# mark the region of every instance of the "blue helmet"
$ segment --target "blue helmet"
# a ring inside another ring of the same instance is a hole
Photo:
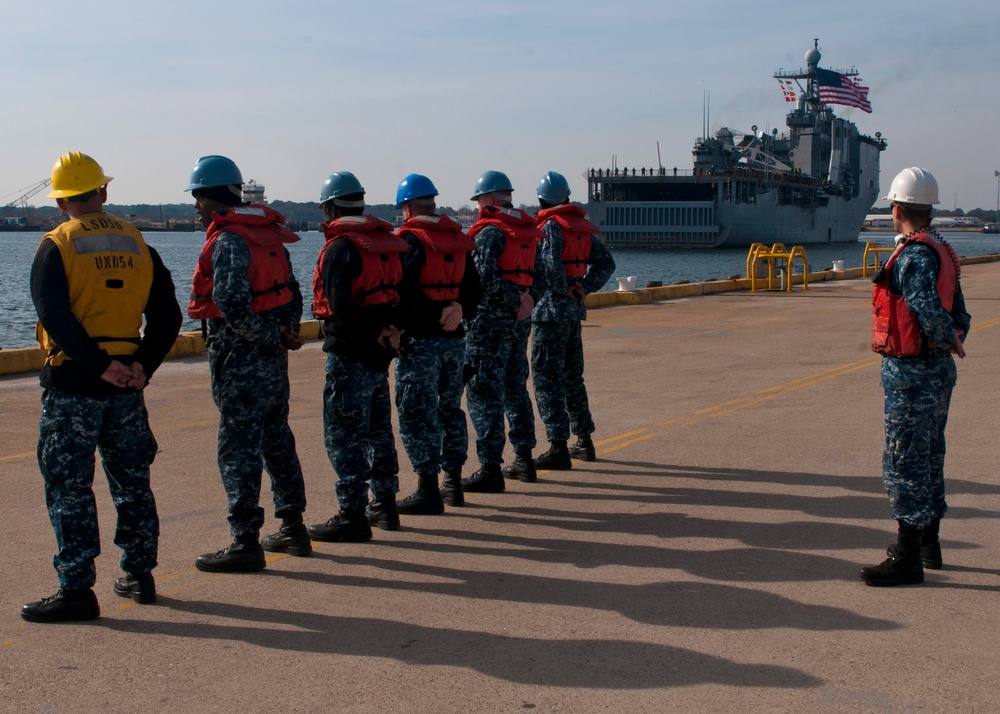
[[[218,155],[207,155],[199,159],[191,174],[190,183],[184,191],[192,191],[203,188],[232,185],[243,185],[241,172],[234,162],[226,157]]]
[[[320,201],[321,206],[343,196],[352,194],[365,193],[364,189],[357,178],[352,173],[345,171],[332,173],[322,187]]]
[[[483,173],[477,181],[472,198],[469,200],[474,200],[481,195],[498,191],[513,191],[512,183],[504,172],[490,170]]]
[[[540,180],[537,187],[537,197],[542,200],[548,203],[556,205],[564,203],[568,200],[571,192],[566,178],[562,175],[553,171],[548,171]]]
[[[417,174],[409,174],[400,182],[397,188],[395,208],[400,209],[403,203],[414,199],[431,197],[439,195],[437,190],[432,182],[428,177]]]

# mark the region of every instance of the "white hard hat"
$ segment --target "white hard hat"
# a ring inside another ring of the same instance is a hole
[[[911,167],[903,170],[897,174],[893,180],[888,193],[882,200],[897,203],[928,206],[939,204],[938,191],[938,184],[931,173],[918,167]]]

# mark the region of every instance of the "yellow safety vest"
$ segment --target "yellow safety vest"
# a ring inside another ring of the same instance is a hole
[[[150,252],[140,232],[127,222],[101,213],[93,213],[64,223],[42,238],[54,242],[59,249],[67,278],[71,311],[87,332],[110,355],[128,355],[137,351],[140,340],[143,315],[152,284],[153,266]],[[46,332],[39,321],[36,327],[36,337],[40,346],[48,352],[46,364],[57,366],[68,358]]]

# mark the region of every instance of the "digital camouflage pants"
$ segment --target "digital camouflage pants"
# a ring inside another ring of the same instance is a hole
[[[533,322],[532,351],[532,368],[535,397],[540,417],[545,425],[547,438],[551,441],[569,439],[571,433],[577,435],[591,435],[595,429],[589,405],[584,379],[584,362],[581,323],[577,321],[553,322]]]
[[[324,441],[329,458],[337,477],[336,492],[340,508],[345,511],[365,508],[369,501],[367,490],[370,483],[373,499],[380,500],[398,492],[398,462],[391,422],[391,406],[387,371],[373,371],[353,360],[332,352],[327,355],[327,373],[323,396]]]
[[[941,519],[947,509],[943,469],[945,457],[945,428],[947,422],[952,388],[929,384],[927,388],[895,390],[887,389],[885,393],[885,445],[883,457],[883,478],[893,512],[893,518],[913,526],[924,527],[932,520]]]
[[[529,319],[518,322],[498,322],[467,339],[466,363],[474,373],[466,388],[466,395],[469,415],[477,434],[476,449],[480,464],[499,464],[503,462],[504,436],[504,416],[508,419],[510,441],[515,450],[533,449],[536,444],[533,409],[527,387],[528,371],[527,344],[531,326]]]
[[[431,475],[441,471],[461,468],[467,459],[468,443],[467,419],[461,403],[464,386],[463,377],[465,342],[461,337],[420,337],[410,339],[410,349],[396,361],[395,399],[401,440],[416,473]]]
[[[154,497],[150,487],[150,467],[158,448],[148,423],[148,416],[142,392],[97,398],[70,394],[51,388],[43,390],[38,459],[44,481],[46,504],[57,542],[57,552],[53,560],[61,588],[88,588],[94,585],[96,576],[95,561],[101,550],[93,483],[95,470],[95,450],[100,452],[110,491],[118,515],[114,541],[122,550],[121,568],[128,573],[147,573],[156,566],[159,525]]]
[[[270,476],[276,518],[303,513],[306,506],[304,483],[293,434],[288,423],[289,382],[287,353],[277,349],[262,351],[254,343],[240,342],[230,348],[219,351],[209,348],[209,361],[212,377],[212,394],[220,413],[218,437],[218,465],[228,500],[230,531],[235,538],[257,535],[264,522],[264,509],[259,506],[264,467]]]

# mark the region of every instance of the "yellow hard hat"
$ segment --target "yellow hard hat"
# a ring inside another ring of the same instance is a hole
[[[57,160],[53,167],[51,174],[52,191],[46,196],[50,198],[66,198],[86,193],[103,186],[114,178],[105,175],[100,165],[91,157],[80,152],[68,152]]]

